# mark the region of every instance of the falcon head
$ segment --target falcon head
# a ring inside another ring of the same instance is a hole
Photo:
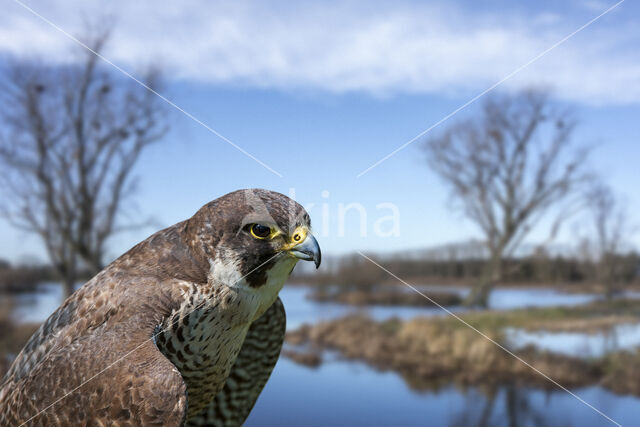
[[[312,234],[309,215],[301,205],[284,195],[276,192],[260,189],[235,191],[219,198],[201,208],[189,221],[188,227],[197,231],[194,237],[196,245],[203,250],[210,266],[210,275],[214,282],[237,288],[267,288],[276,294],[280,289],[299,260],[313,261],[318,268],[321,261],[321,253],[318,243]]]

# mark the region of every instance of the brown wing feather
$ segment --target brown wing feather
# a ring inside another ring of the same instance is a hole
[[[70,297],[41,327],[31,338],[17,358],[0,386],[0,425],[77,425],[86,424],[89,420],[104,421],[107,425],[109,420],[129,421],[138,424],[180,424],[184,418],[186,405],[186,387],[179,372],[159,351],[151,339],[153,330],[163,316],[171,312],[176,297],[167,292],[147,293],[148,286],[158,285],[154,279],[139,279],[135,281],[119,281],[117,270],[109,272],[103,272]]]
[[[286,324],[286,319],[284,307],[279,297],[270,308],[257,320],[250,327],[241,350],[232,369],[223,389],[216,395],[207,408],[195,417],[188,420],[187,425],[230,426],[240,426],[247,418],[257,399],[268,379],[278,359],[284,339]]]
[[[72,344],[74,350],[63,349],[51,353],[27,374],[14,382],[0,405],[0,425],[83,425],[90,422],[94,425],[124,424],[131,423],[135,425],[182,425],[186,412],[186,387],[179,372],[157,349],[150,337],[133,333],[124,326],[112,328],[107,332],[88,335],[77,340]]]

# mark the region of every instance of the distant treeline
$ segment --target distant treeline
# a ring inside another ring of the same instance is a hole
[[[506,259],[502,264],[502,282],[510,284],[572,284],[597,283],[599,279],[599,264],[592,260],[561,256],[547,256],[532,255],[523,257]],[[483,258],[453,259],[409,258],[405,256],[400,255],[375,258],[377,262],[396,275],[405,279],[419,279],[425,281],[447,283],[473,284],[482,274],[487,260]],[[390,275],[358,254],[345,256],[335,260],[332,268],[312,274],[297,275],[299,279],[321,285],[338,285],[357,288],[372,287],[392,279]],[[640,283],[640,255],[634,252],[622,255],[615,255],[617,268],[616,277],[619,284]]]
[[[61,279],[55,268],[48,264],[30,263],[15,265],[4,259],[0,259],[0,294],[26,293],[33,292],[40,283],[54,281],[60,283]],[[78,280],[88,280],[92,275],[89,271],[83,269],[79,271]]]
[[[502,262],[502,282],[510,284],[573,284],[598,283],[600,266],[595,260],[566,256],[533,255],[507,259]],[[462,258],[458,257],[447,258],[443,257],[434,258],[427,255],[423,257],[409,257],[404,254],[382,257],[371,256],[385,268],[404,279],[417,279],[434,283],[450,283],[472,285],[482,274],[487,260],[481,257]],[[393,279],[389,274],[358,254],[354,254],[332,259],[318,271],[308,272],[304,270],[296,273],[295,278],[304,282],[321,285],[338,285],[348,288],[370,288]],[[16,293],[33,291],[38,283],[59,280],[53,268],[47,265],[12,265],[7,261],[0,259],[0,293]],[[616,281],[621,285],[640,282],[640,254],[633,252],[616,256]],[[86,274],[81,275],[87,279],[90,275]]]
[[[14,266],[6,260],[0,260],[0,293],[11,293],[32,292],[39,283],[47,281],[55,280],[55,275],[53,270],[50,266],[44,265],[22,265]]]

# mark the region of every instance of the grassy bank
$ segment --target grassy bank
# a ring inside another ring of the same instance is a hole
[[[488,385],[513,382],[544,388],[556,387],[541,375],[457,320],[450,317],[436,318],[416,318],[408,321],[394,320],[379,322],[363,316],[349,316],[311,326],[304,326],[287,334],[287,342],[291,347],[303,345],[307,354],[312,350],[319,353],[324,349],[336,350],[345,358],[363,361],[378,369],[394,371],[402,375],[411,387],[419,390],[432,389],[453,383],[461,385]],[[573,308],[555,308],[498,312],[479,312],[462,315],[463,319],[497,342],[504,344],[502,329],[506,326],[540,329],[593,331],[619,323],[640,322],[640,301],[617,301],[612,303],[601,302]],[[567,388],[600,384],[616,392],[640,395],[640,351],[616,353],[593,359],[583,359],[556,354],[528,347],[514,353]]]
[[[596,332],[619,324],[640,322],[640,300],[634,299],[618,299],[609,301],[598,301],[582,305],[569,307],[565,306],[548,307],[512,310],[485,310],[466,313],[460,317],[475,327],[481,330],[496,333],[506,326],[525,329],[530,331],[543,330],[558,332]],[[465,327],[458,320],[452,317],[447,317],[433,321],[441,322],[451,328]]]

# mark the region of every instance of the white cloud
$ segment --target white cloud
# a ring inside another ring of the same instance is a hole
[[[461,7],[361,2],[357,1],[320,6],[303,3],[215,3],[203,1],[173,2],[129,2],[121,0],[110,3],[118,24],[107,57],[129,67],[154,57],[169,68],[173,76],[218,84],[230,83],[281,89],[309,88],[336,92],[361,91],[377,94],[410,93],[454,93],[481,90],[499,80],[583,24],[597,12],[564,17],[553,11],[543,10],[526,13],[468,10]],[[622,28],[615,11],[519,73],[506,87],[534,84],[553,86],[558,95],[569,100],[588,103],[634,103],[640,101],[640,57],[636,48],[640,33],[636,27]],[[56,60],[69,58],[69,40],[17,5],[11,4],[0,19],[0,50],[21,54],[42,54]],[[75,1],[31,2],[31,6],[65,29],[77,33],[82,27],[81,16],[104,16],[104,2]]]
[[[584,8],[592,12],[601,12],[611,6],[607,2],[599,0],[588,0],[586,1],[580,1],[579,4]]]

